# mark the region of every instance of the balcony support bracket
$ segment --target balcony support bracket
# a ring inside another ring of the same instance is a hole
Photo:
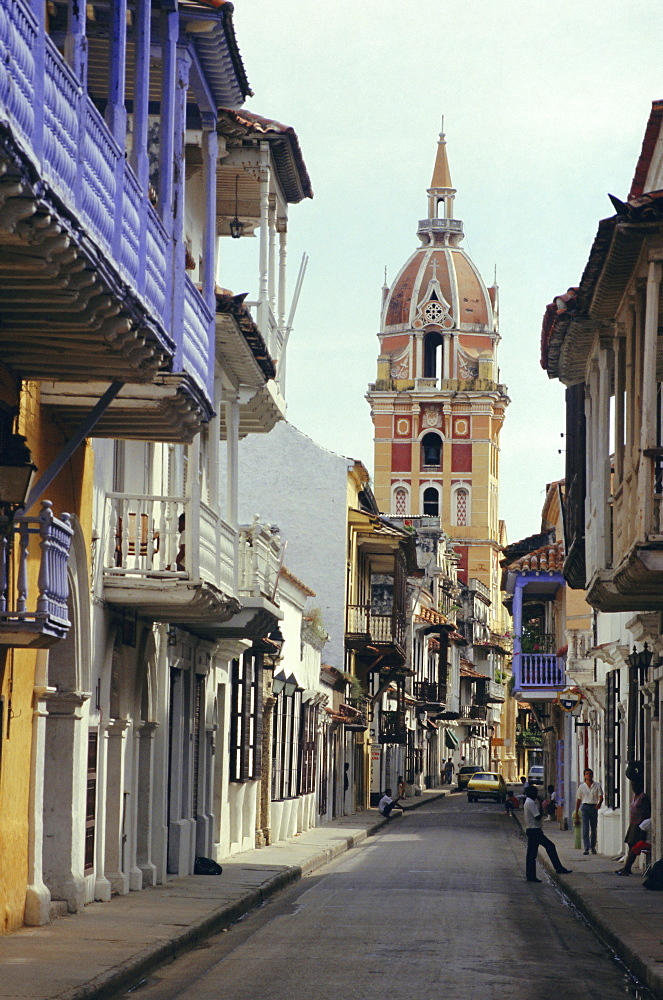
[[[126,383],[119,381],[113,381],[95,405],[77,430],[67,442],[51,464],[33,486],[26,501],[25,508],[26,512],[40,499],[63,468],[100,419]]]

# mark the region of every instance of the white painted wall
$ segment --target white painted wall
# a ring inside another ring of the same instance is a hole
[[[267,435],[251,435],[239,443],[239,522],[248,523],[258,513],[263,521],[279,525],[282,540],[287,541],[285,561],[290,570],[316,592],[309,605],[321,607],[324,626],[331,637],[324,651],[323,660],[338,669],[344,669],[345,586],[347,499],[347,472],[355,464],[352,460],[325,450],[289,423],[281,422]]]

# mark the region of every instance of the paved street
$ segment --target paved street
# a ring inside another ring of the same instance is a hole
[[[396,820],[368,842],[271,899],[260,909],[174,964],[157,971],[138,991],[143,1000],[217,1000],[293,1000],[315,996],[323,1000],[389,997],[427,998],[441,994],[448,1000],[502,998],[530,1000],[648,996],[647,992],[635,992],[620,967],[539,868],[543,884],[527,884],[524,879],[524,842],[501,806],[485,803],[471,805],[459,794]]]

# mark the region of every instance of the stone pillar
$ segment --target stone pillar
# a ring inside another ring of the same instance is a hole
[[[125,798],[125,771],[126,739],[129,723],[128,719],[118,719],[110,722],[107,728],[106,822],[106,845],[105,864],[106,876],[110,882],[113,893],[126,894],[129,890],[129,875],[125,868],[125,853],[126,829],[128,805]]]
[[[108,762],[108,736],[107,729],[110,722],[103,722],[99,728],[99,741],[97,761],[97,820],[95,830],[95,878],[94,899],[98,901],[109,901],[112,894],[112,886],[105,874],[106,860],[106,828],[105,824],[106,810],[106,782]]]
[[[66,900],[69,913],[82,910],[85,900],[84,861],[84,825],[85,756],[82,751],[83,717],[82,708],[89,696],[76,690],[45,694],[47,711],[45,750],[44,754],[43,877],[53,900]]]
[[[264,670],[263,677],[262,757],[260,788],[256,830],[256,847],[267,846],[271,845],[271,802],[272,758],[273,709],[277,699],[271,694],[272,673]]]
[[[142,877],[142,886],[156,885],[157,880],[157,869],[152,860],[152,840],[154,800],[153,802],[155,732],[158,726],[156,722],[143,722],[137,734],[137,802],[136,863]]]
[[[47,652],[40,650],[37,654],[36,682],[33,695],[33,707],[28,844],[28,884],[26,892],[25,913],[25,924],[29,926],[39,926],[49,922],[51,895],[43,880],[42,848],[43,836],[43,818],[44,764],[47,710],[46,696],[55,693],[55,689],[46,687],[47,667]]]

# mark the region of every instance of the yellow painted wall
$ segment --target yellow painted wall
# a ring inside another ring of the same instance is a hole
[[[33,712],[33,696],[37,652],[12,649],[0,653],[0,694],[4,700],[4,715],[0,740],[0,933],[14,932],[23,925],[25,897],[28,875],[29,802]],[[14,406],[19,404],[19,432],[25,435],[40,476],[57,455],[66,439],[61,431],[47,416],[40,406],[38,385],[26,383],[20,393],[14,391],[6,373],[0,373],[0,398]],[[72,512],[79,518],[89,554],[91,534],[93,455],[91,447],[85,442],[53,483],[44,498],[52,501],[54,513]],[[36,593],[38,561],[29,560],[30,593]],[[38,504],[29,514],[36,514],[40,508]]]

